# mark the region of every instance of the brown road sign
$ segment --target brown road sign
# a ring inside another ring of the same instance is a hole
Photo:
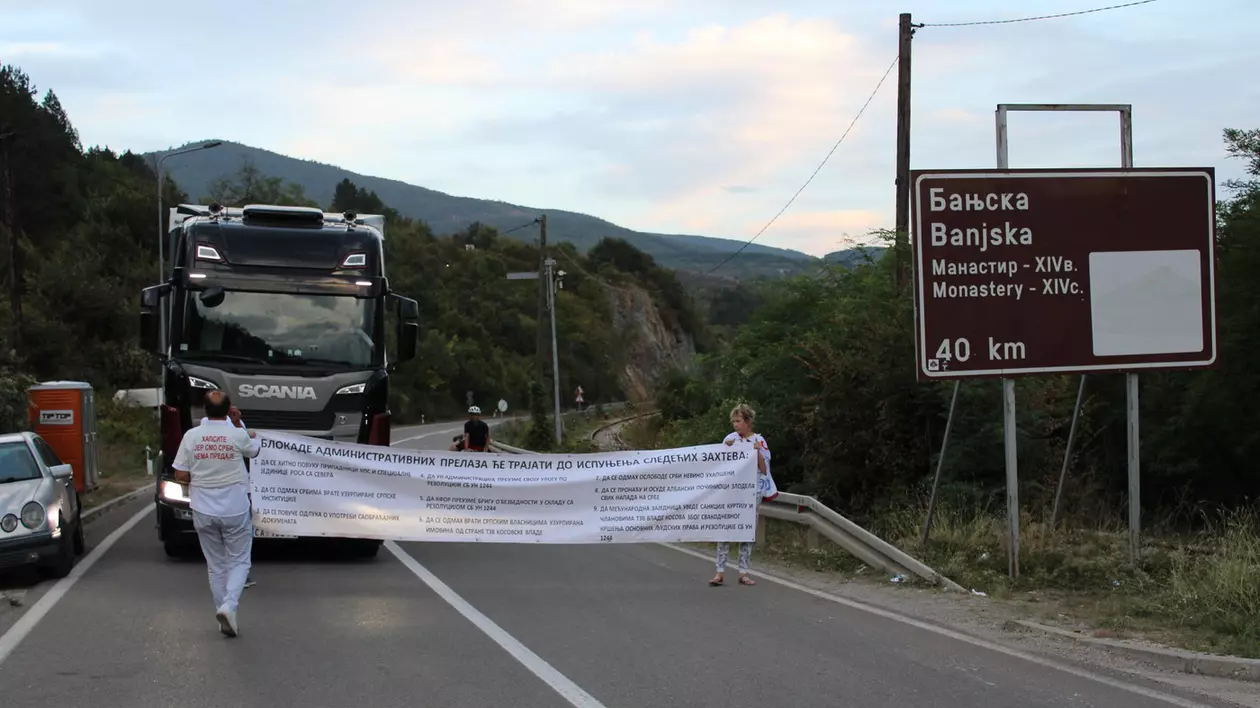
[[[917,369],[920,380],[1211,367],[1217,360],[1215,296],[1215,182],[1212,168],[1145,168],[1141,169],[1003,170],[925,170],[912,172]]]

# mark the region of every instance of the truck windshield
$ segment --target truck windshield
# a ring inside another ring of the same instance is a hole
[[[293,365],[329,365],[359,368],[372,367],[376,358],[376,345],[372,338],[376,301],[344,296],[235,292],[228,291],[219,305],[208,307],[193,293],[188,293],[182,335],[179,345],[181,359]]]

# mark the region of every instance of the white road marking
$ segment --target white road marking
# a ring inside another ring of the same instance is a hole
[[[447,434],[451,432],[463,432],[462,424],[460,427],[443,429],[422,434],[391,441],[390,445],[392,446],[407,442],[426,438],[438,435]],[[491,421],[487,421],[489,427],[494,427],[517,418],[513,417]]]
[[[440,430],[409,437],[394,441],[391,441],[391,446],[398,445],[402,443],[426,438],[442,434],[446,434],[452,432],[459,432],[463,430],[461,426],[460,428],[452,428]]]
[[[861,602],[824,592],[760,571],[749,571],[750,575],[826,600],[940,635],[1049,668],[1056,669],[1078,677],[1098,682],[1116,688],[1185,708],[1213,708],[1208,705],[1090,672],[1067,664],[1031,654],[1006,646],[922,621]],[[712,564],[715,560],[712,556],[671,543],[661,543],[660,545],[682,553],[702,559]]]
[[[154,508],[147,506],[137,513],[107,536],[100,544],[78,562],[69,575],[61,579],[0,637],[0,664],[2,664],[20,643],[93,565],[124,535],[143,519],[154,514]]]
[[[513,637],[465,600],[412,557],[393,541],[386,541],[384,545],[406,567],[446,602],[505,650],[527,669],[547,684],[573,706],[577,708],[605,708],[605,706]]]

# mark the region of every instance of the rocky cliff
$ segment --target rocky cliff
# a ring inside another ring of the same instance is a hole
[[[610,291],[612,326],[622,348],[621,366],[619,381],[629,400],[637,402],[651,399],[660,376],[670,368],[688,365],[696,353],[694,337],[678,324],[678,317],[662,312],[647,290],[634,286],[624,286]]]

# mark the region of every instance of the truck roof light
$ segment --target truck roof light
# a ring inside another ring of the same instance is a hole
[[[341,267],[346,268],[362,268],[366,267],[366,254],[362,253],[353,253],[346,256],[343,260]]]
[[[353,210],[346,210],[343,214],[344,220],[349,224],[353,225],[359,215]]]
[[[364,287],[369,287],[372,285],[372,281],[364,281],[360,280],[362,281],[356,281],[356,285]]]
[[[211,246],[199,244],[197,247],[197,252],[196,259],[201,260],[221,261],[223,260],[217,249]]]
[[[224,209],[223,205],[217,203],[213,203],[208,206],[209,213],[213,215],[218,215]]]
[[[204,273],[189,273],[188,277],[191,279],[204,279],[208,276]]]
[[[243,206],[242,213],[245,220],[315,224],[324,224],[324,212],[320,209],[305,207],[282,206],[272,205],[255,205]]]

